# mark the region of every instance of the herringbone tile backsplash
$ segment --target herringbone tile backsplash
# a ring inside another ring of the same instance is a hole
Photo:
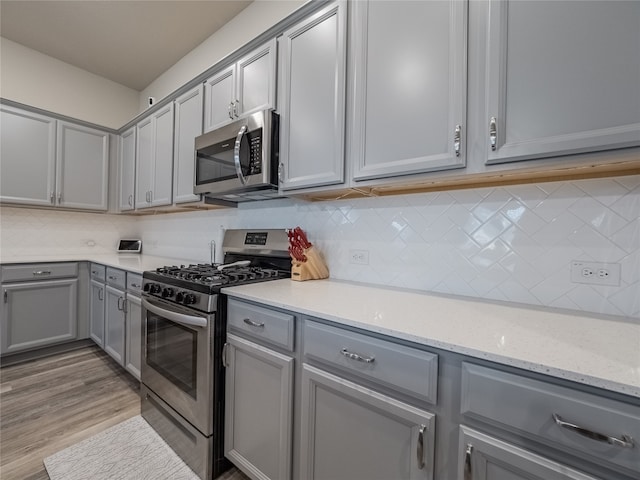
[[[104,235],[115,238],[129,229],[142,236],[146,253],[203,261],[210,260],[209,241],[216,241],[217,261],[221,260],[222,228],[273,228],[301,226],[326,257],[332,278],[421,290],[640,318],[640,175],[614,178],[450,191],[377,198],[314,203],[286,200],[242,204],[236,209],[135,218],[54,212],[70,218],[76,215],[110,219]],[[571,283],[570,266],[572,260],[620,263],[622,272],[620,286],[608,287]],[[2,247],[18,247],[20,242],[19,217],[30,210],[3,208]],[[349,264],[349,253],[353,250],[366,250],[369,255],[369,265]],[[60,228],[52,221],[48,223],[45,218],[53,218],[53,212],[37,211],[41,227]],[[88,234],[78,232],[79,225],[61,229],[60,236],[85,238]],[[5,221],[5,210],[13,211]],[[101,228],[91,220],[92,229]]]

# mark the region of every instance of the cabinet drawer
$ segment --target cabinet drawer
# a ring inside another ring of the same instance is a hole
[[[106,278],[106,267],[103,265],[98,264],[94,263],[90,263],[90,272],[91,278],[98,281],[105,282]]]
[[[139,295],[141,291],[142,287],[142,276],[138,274],[127,272],[126,277],[126,287],[127,291],[134,293],[134,294]]]
[[[61,278],[76,277],[78,272],[77,263],[41,263],[43,264],[15,265],[2,266],[2,282],[29,281]]]
[[[466,416],[488,422],[546,444],[561,448],[588,460],[622,468],[625,473],[632,472],[632,476],[637,476],[640,471],[640,407],[564,387],[464,362],[462,368],[462,390],[461,413]],[[554,414],[560,419],[589,431],[623,440],[625,435],[632,438],[628,446],[617,445],[587,437],[568,426],[562,427],[554,418]]]
[[[294,317],[293,315],[246,303],[232,299],[228,299],[228,328],[233,331],[237,332],[241,332],[249,336],[283,348],[289,351],[293,351],[294,339]]]
[[[106,272],[106,281],[108,284],[121,290],[125,290],[126,286],[126,273],[125,271],[109,267],[107,267]]]
[[[421,350],[374,337],[311,321],[307,321],[304,328],[304,355],[306,359],[313,359],[351,373],[354,375],[396,391],[421,399],[433,404],[437,402],[438,355]]]

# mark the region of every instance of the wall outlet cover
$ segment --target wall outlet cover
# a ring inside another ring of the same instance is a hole
[[[619,286],[621,275],[621,264],[616,263],[591,262],[574,260],[571,263],[571,282],[576,283],[610,286]]]

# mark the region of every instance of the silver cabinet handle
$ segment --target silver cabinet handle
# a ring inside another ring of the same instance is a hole
[[[128,305],[128,300],[124,299],[123,300],[123,310],[125,314],[128,313],[128,308],[127,303]]]
[[[128,200],[128,204],[129,206],[133,206],[133,195],[129,195]]]
[[[278,166],[278,178],[280,182],[283,182],[284,180],[284,165],[281,161]]]
[[[98,291],[98,298],[100,301],[104,300],[103,290],[101,287]]]
[[[117,280],[117,277],[113,276],[108,276],[108,279],[111,280]]]
[[[246,324],[255,327],[264,328],[265,324],[256,322],[248,318],[246,318],[242,321]]]
[[[340,353],[350,359],[362,362],[369,364],[373,363],[375,361],[375,357],[371,356],[372,357],[365,357],[358,354],[349,352],[346,348],[342,348],[341,352]]]
[[[62,201],[62,194],[60,191],[57,195],[58,204],[60,204]]]
[[[140,284],[132,283],[130,286],[134,288],[140,288],[141,286]]]
[[[472,474],[471,457],[473,449],[472,444],[467,444],[465,455],[464,469],[463,480],[472,480]]]
[[[152,203],[153,201],[153,191],[151,191],[153,190],[149,191],[149,202]]]
[[[627,448],[633,448],[635,444],[633,439],[630,435],[623,434],[621,438],[614,437],[595,432],[571,423],[564,421],[558,414],[554,413],[552,415],[553,419],[558,426],[568,429],[588,438],[601,442],[609,443],[609,444]]]
[[[55,203],[55,193],[52,191],[50,194],[50,203],[53,204]]]
[[[233,102],[230,102],[228,108],[228,114],[230,119],[234,119],[232,111],[233,107]]]
[[[461,125],[456,125],[454,132],[454,149],[456,157],[460,157],[461,143]]]
[[[121,311],[124,311],[124,309],[122,305],[121,306],[121,302],[124,303],[124,301],[122,297],[118,297],[117,302],[117,309]]]
[[[7,289],[4,289],[4,295],[3,293],[4,303],[8,303],[8,293]]]
[[[226,361],[226,356],[228,345],[229,344],[225,342],[223,346],[221,355],[222,365],[224,368],[228,368],[227,359]]]
[[[491,150],[494,151],[497,149],[497,122],[496,117],[491,117],[490,120],[489,130],[489,134]]]
[[[39,271],[34,271],[33,274],[35,276],[44,276],[51,275],[52,272],[51,271],[41,270],[37,270]]]
[[[234,148],[234,161],[236,173],[242,185],[246,185],[247,181],[242,172],[240,160],[240,149],[242,137],[244,136],[248,129],[247,125],[242,125],[236,137]]]
[[[237,98],[234,103],[233,111],[236,118],[239,116],[239,101]]]
[[[422,470],[425,466],[424,455],[424,434],[426,429],[426,425],[421,425],[419,429],[418,438],[417,452],[417,456],[418,468]]]

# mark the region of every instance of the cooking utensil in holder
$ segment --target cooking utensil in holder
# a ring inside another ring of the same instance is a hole
[[[325,261],[320,251],[313,246],[307,239],[305,234],[298,226],[294,229],[288,231],[290,245],[289,252],[292,258],[292,264],[291,279],[297,281],[302,281],[314,279],[323,279],[329,277],[329,271]]]

